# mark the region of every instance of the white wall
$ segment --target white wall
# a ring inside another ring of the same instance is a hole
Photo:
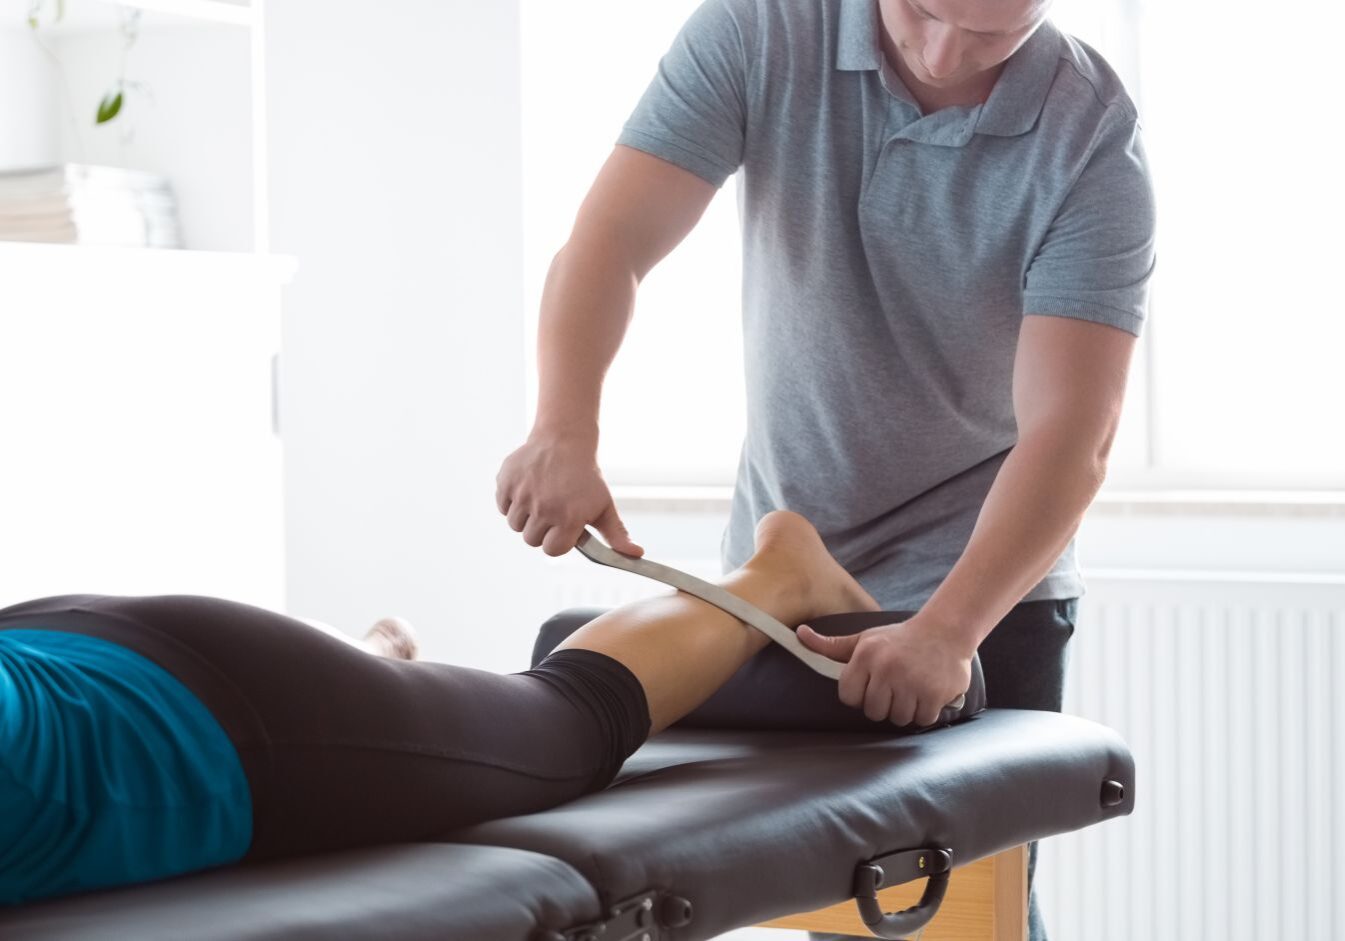
[[[420,626],[428,657],[499,670],[523,669],[537,617],[516,603],[517,588],[547,562],[510,530],[494,505],[494,478],[500,462],[524,435],[518,28],[516,3],[416,0],[385,9],[349,2],[287,0],[267,5],[272,249],[298,255],[300,266],[286,301],[279,408],[285,455],[288,608],[356,632],[380,615],[398,613]]]
[[[20,21],[16,18],[0,25],[0,130],[0,169],[39,165],[56,161],[59,149],[59,128],[55,117],[58,109],[56,83],[48,61]]]

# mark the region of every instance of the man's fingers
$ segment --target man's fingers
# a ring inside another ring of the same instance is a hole
[[[547,533],[551,527],[546,521],[537,515],[532,515],[528,520],[522,532],[524,542],[530,546],[537,547],[541,545]]]
[[[609,503],[607,507],[599,517],[592,522],[594,526],[612,548],[626,555],[638,557],[643,556],[643,548],[634,543],[631,539],[628,531],[618,514],[614,503]]]
[[[562,556],[574,548],[584,528],[581,524],[575,524],[568,527],[555,526],[550,529],[543,543],[543,551],[549,556]]]
[[[889,711],[888,716],[891,722],[898,727],[905,727],[914,724],[917,707],[916,701],[911,696],[894,696]]]
[[[839,662],[848,662],[852,656],[860,635],[835,636],[821,635],[806,624],[801,624],[795,633],[801,642],[810,649]]]
[[[918,709],[916,715],[916,722],[923,728],[935,725],[939,720],[943,711],[943,706],[922,706],[922,708]]]
[[[522,503],[515,503],[510,508],[507,515],[507,521],[512,530],[522,533],[529,520],[529,515],[525,507]]]
[[[497,507],[502,514],[507,516],[511,508],[515,486],[511,464],[513,457],[512,453],[503,461],[495,479],[496,485],[495,495]]]
[[[893,697],[892,690],[884,683],[869,683],[864,698],[864,714],[871,720],[877,722],[888,718],[893,708]]]
[[[864,702],[865,694],[869,679],[868,671],[857,664],[850,664],[842,673],[838,683],[838,695],[842,703],[853,708],[860,708]]]

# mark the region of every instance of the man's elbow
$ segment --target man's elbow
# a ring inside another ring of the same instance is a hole
[[[1120,415],[1117,413],[1110,416],[1105,426],[1096,450],[1096,464],[1104,477],[1111,453],[1120,425]]]
[[[1046,453],[1054,455],[1056,459],[1088,473],[1096,486],[1100,486],[1106,474],[1111,452],[1119,427],[1119,416],[1112,416],[1100,423],[1095,416],[1064,413],[1054,419],[1037,422],[1025,439],[1040,443]]]

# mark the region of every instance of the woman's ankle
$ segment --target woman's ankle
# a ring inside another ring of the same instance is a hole
[[[724,584],[729,591],[743,598],[792,628],[815,614],[815,602],[812,589],[812,579],[802,567],[782,564],[779,558],[762,558],[760,553],[755,555],[734,572]]]

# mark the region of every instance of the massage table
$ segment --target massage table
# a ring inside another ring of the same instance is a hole
[[[694,941],[755,924],[905,939],[922,930],[921,941],[1026,941],[1026,843],[1093,825],[1133,811],[1135,773],[1132,755],[1115,731],[1082,718],[1048,712],[987,708],[978,660],[966,699],[930,731],[902,735],[839,704],[831,681],[772,643],[694,713],[638,749],[609,788],[544,812],[491,821],[411,845],[393,845],[221,869],[151,884],[0,910],[0,939],[219,941],[290,939],[411,941]],[[533,663],[602,608],[575,608],[550,618],[539,633]],[[865,612],[811,620],[819,633],[846,633],[909,616],[909,612]],[[369,794],[370,801],[396,800],[396,794]]]

